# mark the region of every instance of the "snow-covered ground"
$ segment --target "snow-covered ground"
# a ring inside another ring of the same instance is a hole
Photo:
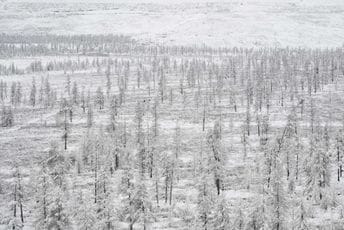
[[[344,180],[340,172],[344,163],[344,119],[343,115],[344,75],[344,0],[0,0],[0,229],[48,229],[45,223],[54,224],[56,218],[60,229],[106,229],[131,229],[209,229],[304,229],[343,229],[344,217]],[[129,35],[128,40],[110,36],[105,40],[103,36],[69,36],[85,34],[102,35],[108,34]],[[24,205],[20,220],[16,210]],[[69,217],[62,221],[55,211]],[[203,45],[228,49],[212,49]],[[47,34],[68,36],[43,36]],[[230,49],[235,46],[246,49]],[[48,217],[42,210],[48,209]]]
[[[4,100],[4,105],[10,105],[14,95],[21,94],[23,102],[13,107],[15,121],[13,127],[0,127],[0,187],[0,230],[11,226],[12,208],[13,188],[15,184],[14,165],[18,164],[23,175],[25,194],[24,206],[25,230],[35,229],[36,215],[41,210],[34,205],[36,201],[34,186],[41,186],[35,175],[48,155],[52,141],[59,143],[61,154],[74,162],[66,175],[69,182],[66,192],[81,191],[86,195],[85,201],[93,204],[93,190],[98,181],[87,163],[82,163],[84,140],[88,133],[100,133],[110,127],[111,115],[111,96],[105,98],[105,109],[99,111],[96,101],[97,87],[108,88],[106,73],[110,70],[110,94],[120,98],[120,83],[128,73],[128,86],[125,92],[125,103],[119,106],[115,121],[117,132],[122,132],[123,121],[127,130],[129,144],[121,149],[120,162],[124,165],[130,162],[138,162],[138,158],[128,162],[124,153],[128,152],[137,158],[136,135],[136,114],[138,102],[144,102],[146,110],[143,120],[144,135],[148,139],[153,133],[154,100],[159,100],[158,117],[158,139],[153,141],[153,147],[161,158],[156,165],[159,174],[156,182],[146,174],[145,181],[153,218],[149,220],[147,229],[203,229],[201,211],[203,207],[200,184],[203,180],[209,183],[212,205],[209,213],[215,217],[215,207],[223,201],[226,205],[232,229],[237,230],[237,221],[241,220],[248,226],[256,209],[274,210],[275,206],[268,203],[261,207],[259,202],[268,201],[272,196],[264,192],[268,175],[265,164],[268,160],[266,153],[274,151],[274,139],[281,134],[297,101],[304,99],[305,109],[297,108],[296,120],[301,149],[294,152],[300,155],[300,164],[290,161],[294,168],[300,171],[300,177],[295,182],[295,189],[289,189],[286,171],[282,172],[287,210],[282,212],[286,217],[282,224],[298,223],[299,215],[305,215],[310,230],[330,226],[334,229],[343,223],[343,180],[337,183],[336,137],[344,134],[338,130],[342,127],[344,74],[342,50],[320,51],[320,60],[334,60],[321,65],[320,72],[315,66],[311,76],[322,78],[320,90],[310,95],[308,89],[314,84],[307,81],[306,63],[317,53],[311,50],[292,49],[289,54],[286,48],[272,52],[267,49],[250,54],[248,50],[239,52],[232,49],[233,53],[209,52],[202,55],[199,49],[184,55],[171,52],[164,55],[157,55],[148,51],[137,54],[130,50],[127,55],[115,53],[92,55],[73,53],[73,45],[65,45],[71,48],[61,55],[61,50],[38,55],[22,56],[20,52],[0,61],[4,65],[13,65],[22,70],[20,74],[9,73],[0,75],[0,83],[7,83],[8,96]],[[330,163],[328,174],[331,178],[329,189],[337,203],[333,205],[327,198],[321,203],[331,203],[326,209],[309,199],[306,188],[307,168],[311,119],[312,99],[320,121],[330,129]],[[221,122],[221,143],[220,148],[224,158],[223,169],[223,181],[221,196],[215,196],[213,173],[216,169],[210,168],[208,177],[201,177],[203,157],[209,155],[213,159],[209,143],[209,135],[217,121]],[[88,108],[93,108],[94,128],[87,128],[88,114],[82,110],[81,103],[73,105],[73,120],[70,125],[67,151],[62,149],[64,132],[59,111],[65,98],[72,99],[68,94],[68,82],[75,87],[78,100],[90,93]],[[125,216],[124,202],[122,188],[124,166],[120,166],[108,182],[114,187],[113,197],[109,204],[115,204],[117,214],[113,214],[116,229],[128,229],[128,220]],[[167,175],[164,170],[176,148],[177,122],[180,128],[180,150],[173,174],[173,196],[165,194]],[[265,72],[268,78],[259,78],[260,65],[259,60],[268,53],[269,59],[287,60],[289,64],[279,64]],[[75,201],[77,195],[73,194],[64,201],[66,213],[71,216],[78,214],[73,205],[92,214],[95,210]],[[264,148],[257,126],[267,117],[270,142]],[[48,90],[54,90],[57,96],[54,106],[46,107],[39,100],[41,91],[45,95]],[[37,85],[37,106],[32,106],[30,101],[34,78]],[[240,66],[248,60],[248,53],[255,60],[251,72]],[[42,61],[42,71],[33,72],[29,67],[33,61]],[[247,89],[253,89],[254,101],[251,109],[247,105]],[[161,94],[162,77],[152,70],[164,70],[165,91]],[[270,224],[271,215],[262,213],[258,219]],[[284,162],[289,162],[289,153],[287,145],[281,156]],[[262,111],[258,109],[260,92],[270,99],[262,101]],[[246,137],[245,125],[249,116],[251,135]],[[199,77],[199,86],[192,86],[192,79],[194,75]],[[81,229],[81,224],[71,217],[75,229]],[[104,168],[111,159],[105,158],[99,164]],[[46,65],[53,62],[56,69],[48,71]],[[142,220],[135,224],[135,229],[142,229]],[[202,116],[206,116],[205,129],[202,130]],[[300,211],[302,202],[306,205],[308,211]],[[21,86],[20,90],[13,90],[15,82]],[[77,160],[81,165],[81,172],[77,173]],[[212,219],[208,230],[217,225]],[[172,197],[171,206],[167,201],[167,196]],[[51,42],[57,42],[57,38],[53,35]],[[68,65],[69,61],[76,61],[75,65]],[[2,48],[3,53],[7,54],[8,48]],[[261,90],[261,83],[267,86]],[[165,99],[161,100],[160,95],[165,95]],[[160,197],[156,203],[156,193]],[[285,163],[284,169],[290,166]],[[104,135],[110,135],[106,130]]]
[[[0,5],[0,32],[11,33],[22,33],[33,34],[42,33],[65,34],[107,34],[111,33],[131,35],[135,38],[145,41],[183,45],[204,44],[212,46],[284,46],[329,47],[342,46],[344,41],[344,0],[338,0],[202,0],[88,0],[84,1],[78,0],[1,0]]]

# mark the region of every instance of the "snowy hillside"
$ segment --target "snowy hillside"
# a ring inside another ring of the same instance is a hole
[[[344,1],[340,0],[214,0],[101,0],[61,0],[57,1],[47,0],[2,0],[0,7],[0,32],[13,33],[91,34],[108,34],[113,33],[130,35],[148,41],[184,45],[205,44],[215,46],[283,46],[331,47],[342,46],[344,37]]]

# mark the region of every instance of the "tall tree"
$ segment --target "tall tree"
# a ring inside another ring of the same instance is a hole
[[[30,93],[30,103],[34,108],[36,104],[36,95],[37,91],[36,86],[35,78],[33,78],[32,83],[32,85]]]
[[[214,175],[215,184],[217,192],[219,196],[222,189],[223,165],[224,160],[221,145],[221,138],[220,125],[219,121],[216,121],[212,130],[210,130],[207,136],[207,143],[209,147],[211,157],[208,159],[212,159],[210,161],[210,168]]]

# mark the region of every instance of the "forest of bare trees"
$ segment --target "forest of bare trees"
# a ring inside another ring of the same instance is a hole
[[[144,44],[124,36],[101,35],[59,36],[51,35],[33,36],[1,34],[0,39],[0,57],[7,61],[0,62],[0,148],[0,226],[11,229],[130,229],[202,229],[206,230],[249,229],[341,229],[344,224],[343,170],[344,140],[343,93],[344,79],[344,48],[330,49],[281,48],[225,48],[169,46]]]

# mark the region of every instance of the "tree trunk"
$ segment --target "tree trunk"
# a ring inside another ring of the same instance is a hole
[[[17,203],[17,185],[15,185],[14,188],[14,198],[13,211],[13,215],[14,217],[18,216],[16,214],[17,209],[16,205],[17,207],[16,201]],[[14,226],[13,227],[14,229]]]
[[[171,206],[172,202],[172,198],[173,184],[173,169],[172,169],[170,181],[170,192],[169,203]]]
[[[96,158],[94,172],[94,203],[97,203],[97,164],[98,158],[97,160],[97,155],[96,153]]]
[[[205,109],[204,107],[203,116],[202,127],[202,131],[205,131]]]
[[[64,129],[65,133],[64,134],[64,149],[67,150],[67,112],[65,109],[65,114]]]
[[[157,206],[159,206],[159,190],[158,179],[158,175],[156,175],[155,186],[156,194],[156,198]]]
[[[216,178],[216,182],[217,194],[220,195],[220,179],[218,178]]]
[[[117,170],[119,166],[119,161],[117,153],[115,156],[115,170]]]
[[[20,209],[20,215],[22,223],[24,223],[23,209],[23,206],[21,200],[19,205]]]
[[[165,180],[165,203],[167,203],[168,199],[168,175],[166,175]]]
[[[299,168],[299,154],[297,151],[296,156],[296,180],[298,180]]]

